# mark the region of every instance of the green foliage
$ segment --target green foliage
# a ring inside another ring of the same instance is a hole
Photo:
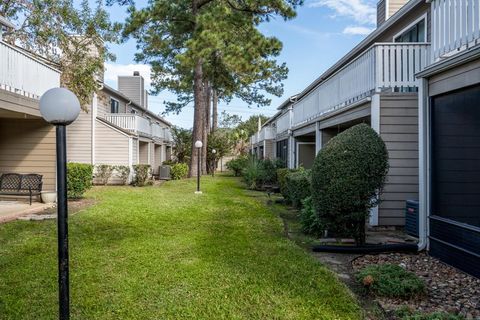
[[[310,170],[306,170],[302,168],[300,170],[288,173],[285,178],[285,182],[288,196],[288,200],[291,201],[292,205],[297,208],[301,208],[303,199],[304,200],[311,195],[311,174]]]
[[[177,163],[173,160],[165,160],[167,161],[163,161],[162,165],[169,166],[171,166]]]
[[[426,314],[418,312],[413,312],[406,307],[398,310],[395,313],[396,318],[400,320],[465,320],[466,318],[462,316],[448,313],[438,312]]]
[[[265,184],[271,185],[277,183],[277,177],[276,172],[279,167],[279,163],[275,161],[268,159],[261,160],[254,156],[250,156],[247,161],[246,166],[242,172],[244,180],[246,183],[248,188],[254,190],[260,190]]]
[[[213,170],[213,167],[217,160],[229,154],[231,154],[233,146],[232,140],[230,138],[230,129],[219,128],[208,135],[207,156],[208,166],[209,170]],[[215,149],[216,153],[212,153],[213,149]]]
[[[115,166],[115,171],[116,171],[118,176],[122,181],[124,185],[127,184],[130,174],[131,170],[129,166],[117,165],[119,166]]]
[[[286,183],[286,178],[289,173],[296,172],[297,170],[298,169],[279,168],[281,169],[277,169],[277,180],[282,196],[286,199],[284,200],[290,201],[288,198],[288,191]]]
[[[170,171],[172,181],[173,180],[178,180],[183,179],[187,177],[189,168],[187,164],[183,163],[178,163],[173,165],[172,165]]]
[[[67,163],[67,195],[69,199],[78,199],[82,198],[85,192],[92,187],[93,171],[94,167],[90,164],[74,163]]]
[[[174,126],[172,128],[172,135],[174,143],[173,155],[177,162],[182,163],[189,163],[192,146],[192,130],[186,129],[180,127]],[[166,160],[163,164],[168,165],[176,163],[172,161],[168,164]]]
[[[236,128],[236,130],[245,132],[247,137],[249,138],[250,137],[258,131],[258,127],[259,119],[263,125],[264,123],[270,118],[266,116],[261,114],[259,115],[254,115],[250,116],[247,120],[240,123]]]
[[[388,171],[388,153],[384,142],[374,130],[365,124],[359,124],[347,130],[330,140],[317,156],[312,171],[312,199],[317,212],[326,225],[330,232],[344,236],[352,236],[358,244],[365,244],[365,222],[369,215],[370,209],[379,204],[379,199]]]
[[[357,281],[368,291],[378,296],[384,297],[395,298],[410,299],[418,296],[424,294],[426,289],[424,281],[422,280],[413,273],[408,271],[397,265],[387,264],[382,264],[380,265],[370,265],[359,271],[356,275]]]
[[[100,179],[101,184],[106,185],[107,185],[109,180],[113,174],[115,167],[110,165],[102,164],[96,166],[96,178]]]
[[[138,164],[140,165],[134,165],[133,167],[135,175],[134,181],[134,185],[140,187],[142,187],[146,185],[150,177],[150,165],[142,164]]]
[[[96,1],[95,7],[91,8],[88,1],[84,0],[76,4],[70,0],[42,1],[28,0],[20,1],[0,1],[0,15],[14,22],[20,27],[5,34],[5,39],[11,43],[15,43],[26,49],[52,61],[61,72],[61,83],[75,93],[83,106],[89,105],[94,92],[98,91],[98,75],[103,74],[104,62],[109,59],[114,61],[114,55],[109,52],[106,43],[118,43],[121,23],[111,23],[108,14],[102,1]]]
[[[302,227],[302,231],[306,234],[311,235],[316,237],[320,237],[324,235],[324,232],[326,228],[322,221],[320,220],[318,215],[315,210],[311,196],[309,196],[302,201],[302,208],[300,214],[300,222]]]
[[[226,168],[232,171],[233,171],[234,175],[237,177],[242,175],[243,171],[247,166],[248,162],[248,157],[242,156],[239,157],[231,160],[226,163]]]

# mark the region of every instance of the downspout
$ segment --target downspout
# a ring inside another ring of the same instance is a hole
[[[429,190],[429,177],[428,173],[429,165],[429,152],[428,148],[429,130],[428,109],[429,111],[428,86],[428,80],[422,77],[420,80],[418,99],[419,103],[418,113],[419,129],[419,214],[419,234],[418,251],[422,251],[428,248],[428,232]]]

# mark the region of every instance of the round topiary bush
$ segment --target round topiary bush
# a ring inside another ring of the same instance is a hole
[[[312,201],[319,218],[326,227],[328,231],[341,236],[353,237],[358,245],[365,244],[365,223],[371,208],[377,206],[379,202],[379,196],[383,187],[388,171],[388,153],[384,142],[372,128],[365,124],[360,124],[346,130],[329,141],[316,157],[312,171]]]

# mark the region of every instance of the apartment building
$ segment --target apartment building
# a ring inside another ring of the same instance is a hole
[[[118,82],[119,86],[118,90],[103,84],[101,90],[94,95],[92,104],[84,109],[77,120],[67,128],[67,151],[68,161],[98,165],[102,164],[127,166],[131,167],[136,164],[147,164],[151,166],[153,173],[158,173],[159,167],[164,161],[171,158],[172,143],[171,124],[160,116],[148,110],[148,96],[144,88],[144,78],[137,72],[130,76],[118,76]],[[114,176],[110,180],[112,184],[119,183],[118,177]]]

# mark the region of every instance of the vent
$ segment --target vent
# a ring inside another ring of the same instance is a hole
[[[138,71],[134,71],[133,74],[133,76],[140,76],[140,72]]]

